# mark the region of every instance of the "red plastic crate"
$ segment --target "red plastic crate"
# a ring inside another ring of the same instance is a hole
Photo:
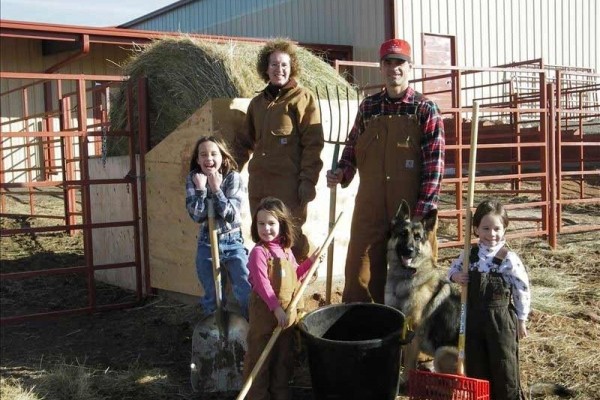
[[[412,400],[489,400],[489,396],[490,390],[488,381],[457,375],[434,373],[416,370],[411,370],[409,373],[409,398]]]

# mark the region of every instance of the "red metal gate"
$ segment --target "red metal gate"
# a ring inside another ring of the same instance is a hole
[[[127,83],[123,77],[64,74],[15,73],[0,72],[0,78],[7,81],[10,89],[0,94],[4,106],[2,113],[0,184],[3,251],[0,278],[3,293],[2,324],[57,315],[88,313],[103,310],[130,307],[138,303],[149,291],[148,267],[144,261],[145,203],[142,155],[136,162],[135,149],[137,144],[144,155],[147,141],[146,81]],[[106,143],[119,137],[125,139],[127,173],[120,177],[98,178],[90,175],[91,164],[106,163]],[[104,263],[93,253],[104,250],[93,241],[109,229],[120,229],[131,243],[127,252],[130,257],[119,262]],[[117,220],[103,220],[94,213],[94,208],[110,202],[110,198],[97,199],[101,187],[123,188],[132,194],[130,204],[119,204],[119,208],[127,209],[129,217]],[[112,94],[119,85],[129,85],[126,115],[128,128],[123,131],[111,130],[108,116]],[[45,247],[54,237],[65,241],[67,247],[73,245],[70,265],[56,265],[54,256],[60,249],[48,251]],[[15,250],[7,247],[8,238],[24,241],[39,247],[35,257],[6,254]],[[45,304],[43,299],[35,299],[33,288],[41,286],[47,290],[64,292],[63,304]],[[132,276],[132,287],[115,290],[104,282],[116,271],[125,271]],[[19,292],[32,290],[28,301],[13,305],[10,297],[11,291]],[[134,91],[137,95],[137,102],[132,101]]]
[[[585,218],[585,205],[600,204],[600,74],[583,69],[546,66],[538,59],[499,67],[477,68],[446,65],[413,65],[415,77],[411,83],[417,90],[433,98],[452,99],[451,105],[442,108],[446,133],[446,170],[442,191],[446,200],[440,204],[441,229],[440,247],[461,246],[463,242],[464,201],[466,196],[472,102],[477,99],[480,105],[480,119],[475,193],[476,201],[488,196],[503,196],[507,201],[506,208],[511,210],[511,217],[521,228],[516,230],[512,222],[509,237],[545,237],[552,247],[556,247],[559,233],[600,230],[600,225],[591,218]],[[335,66],[350,65],[356,67],[378,68],[380,63],[337,61]],[[584,216],[574,223],[563,217],[565,209],[579,207],[574,213]],[[363,88],[367,94],[380,89],[381,84]],[[453,82],[446,89],[435,82]],[[577,188],[567,193],[565,187]]]

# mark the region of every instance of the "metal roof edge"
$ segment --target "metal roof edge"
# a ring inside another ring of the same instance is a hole
[[[146,21],[170,11],[181,7],[187,4],[192,3],[199,0],[180,0],[176,2],[168,5],[132,20],[119,25],[116,27],[123,28],[128,28],[132,26]]]
[[[46,40],[71,41],[76,41],[80,39],[81,35],[89,35],[91,43],[130,43],[136,41],[149,41],[169,37],[181,37],[200,38],[220,42],[231,41],[264,43],[267,39],[260,39],[201,34],[173,32],[140,30],[115,27],[96,27],[69,25],[54,24],[0,19],[0,37],[10,37]]]

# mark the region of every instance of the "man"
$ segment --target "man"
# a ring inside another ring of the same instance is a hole
[[[432,208],[436,208],[444,169],[444,150],[445,146],[443,120],[437,105],[409,86],[409,74],[412,69],[411,49],[409,43],[400,39],[389,39],[380,45],[380,70],[386,86],[382,91],[363,100],[336,170],[327,172],[327,183],[330,188],[338,184],[347,188],[357,171],[361,177],[353,215],[345,271],[345,287],[341,301],[348,302],[361,301],[383,303],[387,269],[386,244],[389,234],[390,222],[403,198],[411,205],[413,218],[419,219]]]

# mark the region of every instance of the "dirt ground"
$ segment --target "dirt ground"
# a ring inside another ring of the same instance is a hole
[[[136,308],[12,324],[2,324],[0,335],[0,375],[4,381],[17,382],[34,396],[26,399],[152,399],[179,400],[184,399],[227,400],[235,398],[235,393],[204,395],[193,393],[189,383],[189,368],[192,332],[197,321],[196,307],[161,296],[151,296]],[[600,399],[600,355],[597,348],[600,338],[600,231],[560,235],[558,249],[552,250],[542,239],[528,238],[511,241],[511,246],[521,255],[529,269],[534,295],[533,311],[529,323],[530,336],[521,343],[521,368],[524,386],[539,382],[557,382],[574,389],[577,399]],[[10,238],[2,237],[2,273],[28,269],[81,265],[84,261],[80,237],[57,233],[40,235],[21,235]],[[31,310],[58,310],[66,304],[85,304],[86,282],[77,276],[65,275],[57,278],[38,280],[1,281],[0,302],[3,317]],[[41,379],[61,368],[83,370],[97,393],[89,397],[67,396]],[[297,353],[296,376],[292,386],[293,398],[297,400],[313,400],[305,351]],[[113,302],[132,299],[133,293],[107,285],[98,285],[100,301]],[[324,283],[321,279],[307,287],[307,311],[323,305]],[[600,207],[587,205],[582,209],[574,208],[576,214],[600,221]],[[457,249],[441,249],[440,265],[447,267],[457,253]],[[3,217],[2,229],[20,226],[28,221]],[[343,283],[334,282],[334,303],[339,302]],[[5,392],[0,397],[4,400],[13,398]]]

